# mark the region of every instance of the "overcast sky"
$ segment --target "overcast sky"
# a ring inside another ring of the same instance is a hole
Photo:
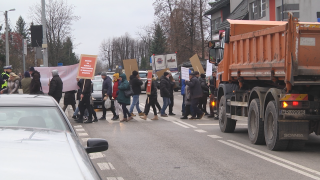
[[[80,16],[80,20],[73,23],[72,27],[73,31],[72,33],[76,47],[74,50],[78,55],[84,54],[99,55],[99,47],[104,38],[106,39],[123,35],[127,32],[133,37],[138,37],[136,32],[143,31],[140,29],[144,26],[150,25],[153,21],[154,17],[153,0],[68,0],[67,3],[75,6],[73,15]],[[8,12],[8,17],[10,20],[11,27],[15,27],[16,22],[19,16],[21,15],[29,26],[31,19],[29,19],[29,7],[37,3],[41,4],[41,0],[1,0],[0,7],[0,11],[5,11],[14,8],[17,10]],[[0,24],[5,24],[3,12],[1,12]]]

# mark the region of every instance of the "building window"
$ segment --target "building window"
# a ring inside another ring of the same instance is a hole
[[[299,4],[284,4],[283,9],[282,11],[282,6],[277,7],[277,20],[280,21],[282,20],[282,12],[283,10],[283,15],[284,21],[287,21],[288,17],[288,12],[290,12],[294,15],[292,16],[298,18],[300,17],[299,8]]]
[[[249,4],[249,18],[255,20],[260,19],[266,16],[266,0],[254,0],[253,2]]]
[[[217,18],[212,20],[212,29],[213,35],[215,31],[218,30],[219,27],[221,23],[221,17]]]

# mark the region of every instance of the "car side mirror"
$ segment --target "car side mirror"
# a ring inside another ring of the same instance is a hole
[[[105,139],[95,138],[90,138],[92,139],[88,139],[87,143],[87,147],[85,149],[87,153],[89,153],[105,151],[108,149],[108,143]]]

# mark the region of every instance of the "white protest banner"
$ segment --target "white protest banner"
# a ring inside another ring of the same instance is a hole
[[[49,88],[48,84],[49,82],[49,78],[51,81],[52,77],[52,70],[58,70],[59,75],[62,80],[63,84],[63,92],[80,89],[78,88],[76,79],[78,71],[79,64],[76,64],[68,66],[48,67],[35,67],[35,70],[39,71],[40,73],[41,78],[40,79],[42,86],[43,91],[44,93],[48,93],[49,92]]]
[[[169,68],[171,72],[176,72],[178,71],[177,64],[176,54],[174,53],[172,54],[167,54],[166,57],[166,64],[167,68]]]
[[[212,64],[208,61],[210,60],[207,60],[206,67],[206,77],[212,76]]]
[[[160,71],[161,70],[166,69],[165,59],[165,55],[157,55],[155,56],[154,57],[155,65],[156,71]]]
[[[189,80],[189,68],[181,67],[181,79],[188,80]]]

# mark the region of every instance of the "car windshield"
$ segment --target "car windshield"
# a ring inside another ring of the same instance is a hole
[[[140,79],[141,78],[147,78],[147,74],[149,73],[139,72]]]
[[[59,130],[64,131],[68,129],[65,120],[62,116],[57,107],[1,107],[0,110],[0,127],[18,127],[39,128],[43,128],[53,130]]]
[[[95,81],[97,82],[93,82],[93,91],[102,91],[102,82],[100,81]]]

